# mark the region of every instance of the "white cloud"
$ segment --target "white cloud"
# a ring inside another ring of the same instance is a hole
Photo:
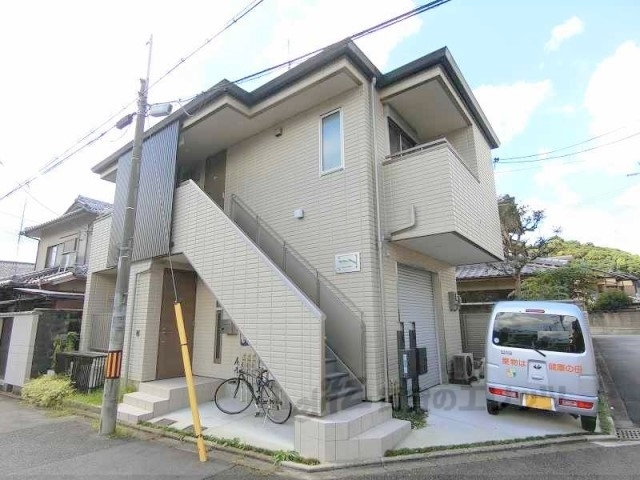
[[[562,43],[566,40],[578,35],[584,31],[584,23],[576,15],[565,21],[565,22],[554,27],[552,30],[550,39],[545,43],[545,51],[554,51],[558,50]]]
[[[530,82],[520,81],[512,84],[492,85],[483,85],[474,90],[474,94],[478,99],[490,122],[496,131],[503,145],[508,143],[512,139],[525,130],[530,118],[535,111],[552,92],[552,84],[549,79],[537,82]]]
[[[576,114],[577,110],[575,106],[571,104],[567,104],[552,108],[552,112],[561,114],[570,117],[574,117]]]
[[[328,0],[305,2],[289,0],[278,0],[275,34],[265,50],[270,63],[279,63],[343,39],[352,34],[405,12],[415,7],[411,0],[396,0],[392,2],[372,2],[368,0]],[[379,69],[384,69],[386,65],[391,51],[403,40],[419,31],[422,21],[417,16],[357,41],[358,45]]]

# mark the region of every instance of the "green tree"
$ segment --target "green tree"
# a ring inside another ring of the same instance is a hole
[[[582,261],[590,267],[607,272],[616,271],[629,273],[640,277],[640,255],[634,254],[617,249],[597,246],[591,243],[581,243],[577,241],[569,240],[565,240],[559,237],[552,239],[551,245],[556,255],[571,255],[574,259]]]
[[[532,300],[551,300],[580,299],[588,303],[597,290],[597,276],[593,270],[581,262],[575,262],[565,266],[541,271],[526,279],[522,283],[521,298]]]
[[[549,238],[541,236],[535,237],[535,233],[545,217],[544,210],[533,210],[525,205],[518,204],[513,196],[505,195],[498,198],[498,207],[501,226],[501,233],[505,262],[498,267],[506,274],[511,275],[515,281],[515,297],[520,299],[521,291],[521,275],[524,267],[538,258],[551,255],[553,251],[551,241],[554,237]],[[553,229],[556,236],[559,232],[559,228]]]
[[[630,306],[632,302],[631,298],[622,291],[616,289],[614,290],[609,290],[604,292],[599,295],[593,307],[593,311],[615,311]]]

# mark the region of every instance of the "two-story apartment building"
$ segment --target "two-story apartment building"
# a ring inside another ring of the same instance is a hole
[[[20,387],[30,378],[46,372],[51,366],[53,350],[53,340],[57,335],[80,330],[87,268],[86,263],[89,254],[93,223],[97,216],[110,210],[110,204],[79,195],[63,215],[41,224],[28,227],[21,234],[38,240],[38,250],[34,269],[26,272],[15,273],[0,279],[0,383],[6,388]]]
[[[250,92],[224,80],[145,133],[129,295],[123,368],[129,380],[138,383],[183,375],[172,311],[174,296],[169,267],[173,265],[188,327],[194,373],[200,377],[223,378],[231,375],[236,357],[254,351],[300,412],[316,419],[363,402],[389,400],[391,383],[398,380],[398,332],[415,327],[418,346],[427,347],[428,372],[420,377],[421,390],[447,381],[451,356],[462,351],[459,316],[449,302],[450,292],[456,292],[455,265],[500,260],[502,250],[490,152],[499,142],[446,47],[383,75],[351,41],[343,41]],[[121,234],[131,151],[131,143],[96,165],[92,171],[117,184],[114,213],[95,222],[82,333],[82,348],[105,348],[114,292],[118,242]],[[143,410],[132,410],[128,420],[150,418]],[[318,445],[303,450],[318,454]]]

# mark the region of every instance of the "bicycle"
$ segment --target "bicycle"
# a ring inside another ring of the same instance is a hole
[[[263,368],[259,369],[257,374],[253,374],[239,366],[238,358],[236,358],[234,370],[236,376],[223,381],[217,388],[214,395],[214,402],[218,409],[227,414],[238,414],[243,412],[248,408],[252,401],[256,407],[256,416],[262,411],[273,423],[283,424],[290,418],[292,411],[292,404],[282,393],[274,380],[268,378],[268,371]],[[253,382],[257,387],[257,393],[253,386]]]

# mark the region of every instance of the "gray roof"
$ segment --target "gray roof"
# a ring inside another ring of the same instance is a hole
[[[14,275],[28,272],[33,271],[35,265],[32,263],[12,261],[0,261],[0,279]]]
[[[53,267],[37,271],[33,271],[0,279],[0,288],[7,287],[11,287],[40,286],[48,284],[56,284],[77,279],[82,280],[86,279],[87,273],[87,265],[77,265],[79,266],[69,268]]]
[[[83,213],[88,213],[98,215],[111,211],[112,205],[109,203],[82,196],[78,196],[64,214],[46,222],[25,228],[21,233],[24,235],[29,236],[36,233],[43,228],[75,217]]]
[[[456,280],[463,280],[508,277],[510,271],[508,262],[496,262],[492,263],[488,263],[468,265],[461,265],[456,268]],[[560,267],[568,264],[572,258],[565,256],[563,257],[549,257],[539,258],[526,265],[521,272],[523,276],[532,275],[539,271],[547,270]]]
[[[216,100],[227,95],[248,106],[252,106],[272,96],[329,64],[345,57],[369,79],[376,79],[377,88],[382,88],[403,80],[411,76],[439,65],[450,79],[454,87],[465,103],[491,147],[496,149],[499,145],[499,141],[448,49],[444,47],[437,50],[385,74],[381,73],[377,68],[349,37],[347,39],[328,46],[318,53],[265,84],[250,92],[225,79],[219,82],[206,91],[200,94],[189,103],[161,121],[145,132],[145,138],[149,137],[175,121],[179,121],[204,108]],[[113,166],[123,154],[127,153],[132,147],[132,141],[124,146],[96,165],[91,169],[95,173],[100,173]]]

